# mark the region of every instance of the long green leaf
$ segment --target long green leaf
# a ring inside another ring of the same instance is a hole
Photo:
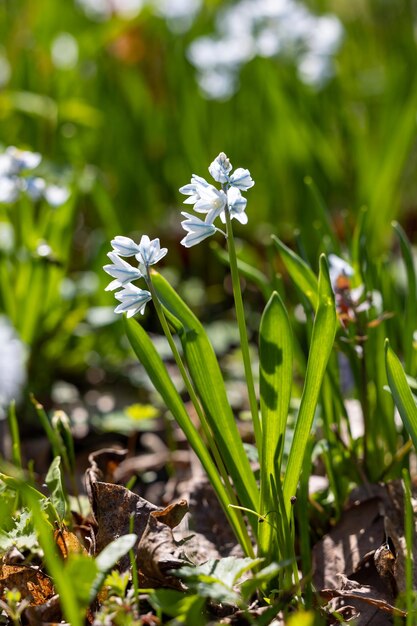
[[[216,438],[216,443],[235,486],[242,505],[256,511],[258,501],[258,493],[255,479],[244,449],[232,410],[227,397],[224,382],[214,350],[201,323],[165,279],[156,272],[152,272],[152,279],[154,286],[170,320],[179,335],[190,374],[201,401],[210,426]]]
[[[414,350],[413,343],[413,334],[416,327],[417,319],[417,282],[413,254],[410,242],[405,232],[398,222],[393,222],[392,225],[398,236],[406,270],[407,278],[407,289],[405,301],[405,309],[403,329],[403,346],[405,357],[405,361],[406,369],[410,375],[415,375],[413,368],[413,354]]]
[[[293,346],[292,330],[286,309],[278,293],[274,291],[264,311],[260,326],[260,344],[259,348],[260,364],[260,400],[262,420],[261,486],[260,491],[260,509],[264,514],[273,511],[275,504],[275,497],[271,484],[271,475],[274,475],[275,467],[280,468],[280,463],[291,394],[292,384]],[[271,544],[273,532],[274,517],[272,513],[268,518],[269,523],[265,523],[260,526],[259,539],[260,553],[265,556],[271,553]],[[281,480],[278,475],[275,480]]]
[[[387,338],[385,341],[385,359],[388,383],[394,399],[395,404],[400,414],[402,420],[413,442],[415,448],[417,451],[417,406],[407,381],[405,373],[401,363],[399,359],[390,346]]]
[[[274,235],[271,236],[280,253],[287,270],[289,274],[299,290],[307,297],[314,310],[316,310],[318,303],[318,284],[317,279],[310,267],[293,251],[284,244],[279,238]]]
[[[162,360],[147,333],[136,321],[124,318],[125,329],[130,343],[138,358],[147,372],[153,384],[162,397],[167,407],[171,412],[185,435],[190,445],[194,450],[203,466],[236,535],[239,541],[249,556],[251,556],[251,551],[247,536],[245,536],[239,523],[235,509],[229,507],[230,501],[224,486],[220,478],[216,467],[207,449],[196,428],[191,420]]]
[[[283,491],[286,510],[288,515],[291,507],[290,500],[295,494],[301,471],[304,456],[316,408],[322,382],[333,345],[336,330],[337,318],[335,307],[334,296],[331,285],[326,258],[323,254],[320,258],[320,270],[318,287],[318,305],[314,323],[306,373],[306,377],[298,416],[284,480]]]

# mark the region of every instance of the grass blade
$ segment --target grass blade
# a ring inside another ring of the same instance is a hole
[[[326,258],[323,254],[320,258],[320,268],[318,296],[318,305],[313,329],[304,387],[301,400],[300,407],[289,457],[283,487],[284,498],[287,515],[289,515],[291,506],[290,498],[295,495],[300,475],[306,448],[316,408],[322,382],[333,345],[336,330],[337,318],[335,307],[334,296],[331,285]]]
[[[280,253],[287,270],[289,274],[299,290],[307,297],[314,310],[317,310],[318,300],[318,284],[317,279],[310,267],[294,252],[283,243],[279,238],[274,235],[271,236]]]
[[[417,313],[417,283],[413,255],[410,242],[405,232],[398,222],[393,222],[392,225],[398,236],[406,270],[407,278],[407,288],[405,302],[405,309],[403,331],[403,346],[405,357],[405,366],[408,373],[413,376],[415,373],[413,370],[413,354],[414,350],[413,343],[413,334],[416,327]]]
[[[405,373],[401,363],[399,359],[390,346],[387,338],[385,341],[385,360],[388,383],[396,406],[400,414],[402,420],[413,442],[415,448],[417,451],[417,406],[407,381]]]

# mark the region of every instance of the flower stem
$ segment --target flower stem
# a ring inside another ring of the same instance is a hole
[[[200,421],[201,426],[207,442],[215,460],[218,469],[230,499],[231,504],[237,506],[238,502],[226,469],[200,402],[194,389],[193,385],[174,340],[161,304],[151,279],[149,271],[145,279],[152,296],[152,300],[160,322],[183,380],[186,388]],[[244,523],[242,514],[239,511],[236,517],[241,531],[239,536],[245,540],[245,545],[242,546],[249,556],[254,556],[252,545],[246,527]],[[227,510],[225,515],[230,515]]]
[[[239,331],[242,354],[247,385],[250,408],[254,428],[255,440],[260,458],[262,448],[261,447],[262,437],[258,406],[255,389],[250,358],[248,337],[241,290],[235,245],[230,214],[226,205],[225,211],[229,259],[235,305],[236,315]]]

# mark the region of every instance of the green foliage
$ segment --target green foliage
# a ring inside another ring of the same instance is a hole
[[[388,381],[394,400],[404,424],[413,442],[415,448],[417,449],[417,407],[415,399],[411,391],[402,366],[400,361],[390,346],[388,340],[385,341],[385,359]]]

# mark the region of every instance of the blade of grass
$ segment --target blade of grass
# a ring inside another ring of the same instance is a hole
[[[387,338],[385,341],[385,362],[386,366],[388,383],[396,406],[399,412],[404,425],[413,441],[414,446],[417,451],[417,406],[407,381],[405,373],[401,363],[399,359],[390,346]]]
[[[8,419],[8,423],[12,444],[12,461],[14,465],[18,468],[22,469],[22,462],[20,440],[19,430],[17,421],[15,401],[13,400],[10,404],[9,410],[7,415]]]
[[[320,267],[318,297],[318,305],[314,323],[306,373],[306,377],[293,439],[285,475],[283,489],[286,512],[288,516],[291,508],[291,497],[295,495],[301,471],[309,435],[313,421],[322,382],[333,345],[336,330],[337,320],[333,291],[332,290],[326,258],[323,254],[320,258]]]
[[[417,322],[417,282],[413,254],[410,242],[405,232],[398,222],[393,222],[392,225],[399,239],[407,276],[407,288],[405,300],[405,309],[402,328],[403,328],[403,347],[405,358],[405,366],[406,370],[410,375],[414,376],[413,365],[413,334],[416,328]]]
[[[317,310],[318,300],[318,284],[317,279],[310,267],[296,254],[282,242],[279,238],[274,235],[271,236],[280,253],[287,270],[289,274],[299,290],[307,297],[314,310]]]

